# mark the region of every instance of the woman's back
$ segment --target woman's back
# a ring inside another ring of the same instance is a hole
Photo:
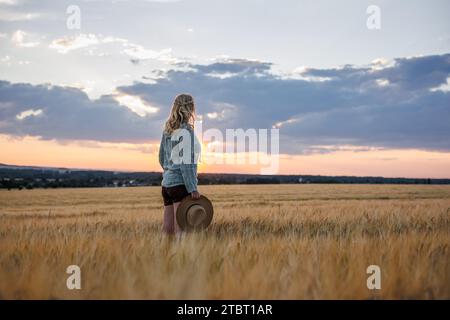
[[[192,126],[186,123],[182,123],[179,129],[175,130],[171,134],[164,132],[161,139],[159,158],[160,164],[164,171],[162,185],[166,187],[170,187],[178,185],[185,184],[189,193],[197,189],[197,164],[200,150],[200,144],[196,138]]]

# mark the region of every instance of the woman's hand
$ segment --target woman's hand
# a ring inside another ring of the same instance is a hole
[[[197,191],[193,191],[191,194],[192,199],[197,200],[200,198],[200,193]]]

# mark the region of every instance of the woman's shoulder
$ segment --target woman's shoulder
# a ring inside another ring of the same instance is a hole
[[[190,134],[194,134],[194,130],[193,126],[187,123],[182,123],[179,128],[174,130],[173,132],[169,133],[164,130],[163,131],[163,138],[165,138],[169,139],[183,135],[183,130],[187,130]]]
[[[190,130],[188,131],[193,131],[193,126],[190,124],[186,122],[182,122],[184,123],[181,123],[180,128]]]

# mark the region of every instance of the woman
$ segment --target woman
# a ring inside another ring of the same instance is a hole
[[[188,94],[179,94],[174,100],[168,120],[166,121],[160,145],[159,156],[159,160],[160,164],[163,169],[162,193],[164,204],[164,212],[163,231],[168,234],[179,233],[180,229],[177,223],[175,214],[180,203],[183,198],[190,194],[193,199],[200,199],[200,194],[197,189],[197,162],[199,147],[199,143],[197,142],[193,131],[195,118],[195,107],[193,97]]]

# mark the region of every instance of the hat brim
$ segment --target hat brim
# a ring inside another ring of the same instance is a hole
[[[176,219],[179,226],[183,231],[188,231],[201,230],[207,228],[210,224],[212,220],[213,216],[213,207],[211,201],[205,196],[201,195],[199,199],[192,199],[191,195],[187,195],[181,202],[177,209],[176,215]],[[206,217],[199,225],[195,226],[190,225],[187,221],[187,211],[191,206],[196,204],[202,206],[206,213]]]

